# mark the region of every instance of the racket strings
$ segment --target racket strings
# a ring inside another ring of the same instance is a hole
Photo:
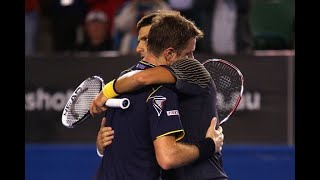
[[[231,114],[237,106],[238,103],[241,96],[242,82],[241,75],[236,69],[229,65],[225,63],[218,61],[210,61],[212,62],[204,63],[204,65],[209,72],[215,83],[217,90],[217,108],[219,119],[223,120],[230,116]]]
[[[73,99],[69,113],[67,115],[67,123],[72,126],[72,125],[76,123],[80,120],[84,118],[88,113],[91,103],[96,96],[101,90],[102,85],[100,80],[92,78],[85,81],[78,87],[79,89],[77,96]]]

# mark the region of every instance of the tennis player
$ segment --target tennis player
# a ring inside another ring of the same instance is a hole
[[[185,128],[186,136],[181,140],[186,143],[195,143],[200,142],[206,132],[206,128],[209,126],[211,117],[216,116],[215,103],[215,88],[210,76],[199,62],[193,59],[193,52],[195,48],[195,42],[193,47],[188,49],[192,51],[187,52],[184,60],[179,61],[170,66],[164,66],[152,68],[142,71],[133,75],[120,78],[113,85],[118,92],[114,94],[122,93],[128,91],[127,87],[132,90],[137,89],[144,85],[155,83],[175,83],[179,93],[180,111],[181,120]],[[169,171],[164,171],[163,175],[163,179],[228,179],[223,169],[221,155],[219,151],[211,157],[201,161],[199,160],[189,165]],[[139,32],[139,44],[136,51],[143,55],[146,52],[142,48],[145,42],[148,32],[144,31],[145,35],[141,34],[142,27]],[[105,107],[99,106],[99,103],[104,102],[106,97],[102,96],[101,102],[97,102],[99,98],[96,101],[97,104],[92,107],[91,110],[94,114],[106,109]],[[169,50],[167,56],[169,57],[173,54],[178,54],[174,48]],[[150,32],[149,41],[153,39],[153,35],[159,37],[157,33],[151,34]],[[197,34],[201,37],[203,33],[199,30],[201,33]],[[158,44],[162,42],[154,41]],[[151,42],[149,42],[149,46],[152,46]],[[167,36],[173,35],[169,33]],[[176,42],[177,44],[181,44],[180,42]],[[185,69],[190,69],[193,71],[187,70]],[[99,136],[97,142],[98,145]],[[109,143],[111,141],[105,141]]]

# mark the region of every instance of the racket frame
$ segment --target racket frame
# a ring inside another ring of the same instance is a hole
[[[233,64],[227,61],[226,60],[213,58],[214,59],[210,59],[206,60],[203,62],[202,63],[204,66],[206,63],[213,62],[220,62],[225,64],[229,66],[235,70],[238,74],[240,78],[241,83],[241,87],[239,95],[236,102],[234,106],[225,118],[219,121],[221,125],[226,122],[229,118],[235,111],[240,103],[240,101],[241,101],[244,89],[244,78],[242,73],[238,67],[237,67]],[[206,68],[210,74],[211,74],[207,68]],[[217,92],[219,92],[218,90],[217,88]]]

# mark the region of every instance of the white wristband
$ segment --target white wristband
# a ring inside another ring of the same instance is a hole
[[[102,158],[104,155],[99,152],[98,148],[96,149],[97,151],[97,155]]]

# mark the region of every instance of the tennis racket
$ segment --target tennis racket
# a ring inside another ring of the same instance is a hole
[[[62,124],[68,128],[72,128],[78,125],[83,122],[89,117],[91,116],[89,109],[91,104],[94,99],[100,92],[104,86],[104,82],[102,78],[98,76],[93,76],[84,80],[75,90],[67,102],[63,111],[62,116]],[[130,106],[130,101],[126,98],[112,98],[107,101],[105,105],[108,107],[112,107],[126,109]]]
[[[234,112],[238,106],[240,102],[243,93],[244,87],[244,79],[242,74],[240,70],[236,66],[229,62],[225,60],[219,59],[209,59],[203,62],[204,66],[210,74],[216,86],[217,92],[217,109],[219,121],[220,121],[220,125],[226,122],[229,118]]]

